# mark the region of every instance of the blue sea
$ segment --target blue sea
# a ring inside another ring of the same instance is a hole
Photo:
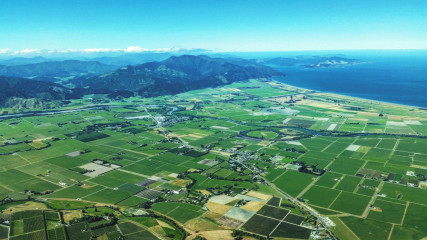
[[[284,83],[309,89],[340,94],[357,97],[388,102],[427,108],[427,50],[385,50],[383,51],[347,51],[303,52],[269,53],[264,56],[277,57],[277,56],[288,57],[300,55],[316,56],[338,56],[357,59],[361,60],[366,63],[342,67],[323,68],[313,69],[306,69],[302,67],[278,67],[277,69],[285,73],[287,77],[276,79]]]

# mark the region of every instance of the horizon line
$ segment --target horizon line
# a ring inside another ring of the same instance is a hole
[[[69,48],[61,49],[28,49],[28,48],[20,50],[4,49],[0,49],[0,55],[5,57],[10,56],[19,56],[23,57],[28,56],[35,57],[39,56],[54,55],[81,54],[81,55],[104,54],[121,54],[119,53],[128,54],[151,53],[174,53],[178,54],[180,53],[187,54],[192,52],[195,53],[209,53],[213,54],[218,53],[251,53],[274,52],[316,52],[339,51],[425,51],[427,48],[381,48],[351,49],[311,49],[265,50],[229,50],[215,49],[193,48],[182,48],[178,47],[150,49],[137,46],[130,46],[126,48],[101,48],[73,49]]]

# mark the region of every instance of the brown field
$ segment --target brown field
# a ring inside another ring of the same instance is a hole
[[[256,238],[247,236],[242,238],[244,239],[242,240],[256,240]],[[278,239],[277,237],[276,239]]]
[[[95,206],[100,207],[105,206],[108,204],[99,203],[95,203]],[[86,202],[87,202],[87,201],[86,200]]]
[[[240,221],[224,216],[217,221],[220,223],[224,226],[229,228],[236,229],[240,228],[240,227],[245,223]]]
[[[273,196],[261,193],[254,191],[250,191],[250,192],[246,194],[249,196],[250,196],[265,200],[267,201],[271,199],[272,197]]]
[[[359,112],[356,114],[361,115],[368,116],[372,116],[377,117],[378,115],[378,113],[368,112]]]
[[[99,237],[97,237],[97,240],[108,240],[108,236],[107,235],[103,235]]]
[[[197,218],[189,221],[185,224],[185,227],[191,229],[195,231],[207,231],[221,230],[225,229],[211,221],[204,218]]]
[[[368,122],[369,119],[365,118],[349,118],[348,120],[362,121],[367,122]]]
[[[269,141],[262,141],[258,143],[258,145],[265,146],[269,145],[271,142]]]
[[[165,235],[166,233],[163,229],[161,225],[159,225],[151,227],[148,229],[160,235]]]
[[[186,135],[177,135],[180,137],[185,137],[196,138],[197,139],[202,138],[208,135],[201,135],[203,134],[198,135],[194,134],[188,134]]]
[[[157,220],[157,221],[161,227],[173,229],[175,228],[173,227],[167,223],[163,221],[159,220]]]
[[[251,201],[247,203],[243,206],[239,208],[255,212],[259,211],[266,203],[267,202],[259,202]]]
[[[204,217],[211,220],[216,221],[217,221],[223,216],[220,214],[211,212],[208,212],[202,216]]]
[[[232,154],[231,153],[214,150],[209,151],[213,153],[214,153],[228,157],[230,157]]]
[[[425,168],[426,166],[419,165],[413,164],[411,164],[410,167],[417,168]],[[426,164],[427,166],[427,163]]]
[[[224,214],[233,207],[216,203],[210,202],[209,201],[206,205],[206,206],[211,212],[223,215]]]
[[[388,115],[387,118],[389,120],[399,120],[397,121],[402,120],[402,116],[400,116]]]
[[[71,210],[69,211],[64,211],[63,214],[64,220],[67,224],[68,223],[72,220],[76,218],[80,218],[82,217],[81,210]]]
[[[185,187],[188,182],[190,181],[182,179],[181,179],[177,179],[173,181],[172,184],[178,186]]]
[[[3,213],[7,213],[23,211],[30,210],[37,210],[35,209],[43,210],[48,209],[44,203],[41,203],[29,201],[22,204],[17,205],[9,208],[3,211]]]
[[[216,231],[202,231],[197,234],[200,235],[206,238],[207,239],[215,239],[228,240],[232,240],[235,238],[231,236],[231,230],[220,230]],[[189,238],[190,239],[192,239],[197,236],[195,234],[194,236]]]
[[[198,192],[199,192],[206,195],[210,195],[211,193],[209,191],[205,190],[198,190]]]

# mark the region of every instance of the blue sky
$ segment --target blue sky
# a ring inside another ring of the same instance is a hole
[[[427,49],[427,0],[386,1],[378,0],[339,1],[321,0],[314,1],[294,0],[289,1],[251,0],[199,0],[195,1],[185,0],[166,1],[158,0],[149,1],[109,0],[74,0],[64,1],[60,0],[44,1],[0,0],[0,49],[20,50],[25,49],[64,49],[125,48],[135,46],[151,49],[176,47],[187,48],[203,48],[218,51],[265,51],[355,49]]]

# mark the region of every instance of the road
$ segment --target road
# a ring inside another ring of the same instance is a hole
[[[294,198],[281,190],[264,178],[261,177],[269,186],[279,193],[286,199],[293,203],[299,207],[307,211],[311,214],[317,218],[317,220],[329,234],[333,239],[337,240],[337,239],[333,233],[329,230],[328,226],[320,214],[310,207]],[[239,161],[235,159],[233,161],[241,165],[252,172],[254,171],[240,161]]]
[[[162,131],[166,133],[167,131],[169,136],[175,137],[181,141],[185,146],[186,146],[190,145],[184,140],[177,135],[172,132],[169,131],[162,126],[162,122],[160,121],[150,113],[146,107],[144,107],[145,110],[150,117],[155,123],[156,121],[156,127],[161,129]],[[174,110],[173,108],[172,112],[172,114]],[[176,107],[175,109],[177,109]]]

